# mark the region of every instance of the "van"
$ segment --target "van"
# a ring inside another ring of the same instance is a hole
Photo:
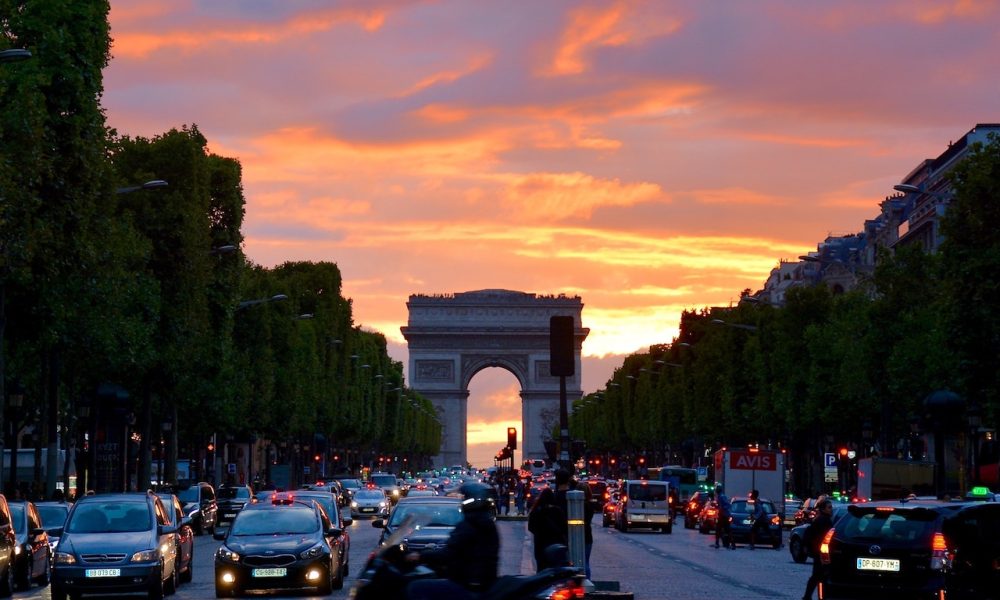
[[[620,500],[621,508],[618,512],[616,526],[621,531],[626,532],[631,528],[641,527],[655,529],[667,534],[672,533],[673,520],[669,504],[669,482],[663,481],[633,480],[626,480],[621,487],[622,494]]]

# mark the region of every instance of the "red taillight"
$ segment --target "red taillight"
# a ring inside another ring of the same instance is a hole
[[[775,516],[771,518],[771,523],[774,525],[781,525],[781,520],[776,514]]]
[[[706,511],[707,516],[709,517],[713,517],[717,515],[717,510],[714,509],[710,509]]]
[[[941,570],[950,567],[952,557],[948,555],[947,541],[943,533],[938,532],[933,535],[932,542],[932,556],[930,566],[932,570]]]
[[[830,528],[824,536],[820,545],[820,555],[823,564],[830,564],[830,547],[834,533],[834,529]]]
[[[690,503],[689,504],[689,509],[693,509],[697,508],[697,504],[696,502],[692,502]]]
[[[932,550],[935,552],[945,552],[947,549],[947,544],[945,538],[943,534],[939,532],[934,534],[932,544]]]
[[[551,600],[568,600],[581,599],[585,597],[585,591],[582,585],[574,581],[571,581],[558,588],[547,597]]]

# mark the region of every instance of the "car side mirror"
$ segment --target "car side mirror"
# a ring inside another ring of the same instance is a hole
[[[342,517],[342,522],[345,527],[350,527],[353,523],[353,518],[349,516],[346,516]]]
[[[168,535],[177,533],[177,527],[169,525],[158,525],[157,529],[158,535]]]
[[[58,528],[54,528],[49,532],[49,536],[57,538],[61,538],[64,532],[64,527],[60,527]]]
[[[382,519],[374,519],[372,522],[372,526],[376,528],[384,528],[385,526],[385,521]]]
[[[29,535],[33,538],[37,538],[45,534],[46,534],[46,530],[43,528],[36,528],[29,531]]]
[[[213,539],[221,541],[224,540],[228,532],[228,528],[221,528],[215,527],[213,534]]]
[[[331,537],[340,537],[343,533],[343,529],[336,527],[332,527],[326,530],[326,534]]]

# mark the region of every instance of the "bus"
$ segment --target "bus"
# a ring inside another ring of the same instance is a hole
[[[675,465],[656,467],[648,469],[648,477],[652,480],[668,481],[673,489],[677,490],[679,494],[679,498],[682,505],[697,491],[701,490],[702,486],[699,484],[697,472],[696,468],[688,468]]]

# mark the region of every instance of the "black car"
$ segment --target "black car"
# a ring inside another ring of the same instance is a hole
[[[194,538],[194,533],[190,517],[183,516],[183,508],[176,495],[169,493],[156,493],[164,506],[169,524],[177,528],[176,542],[177,546],[177,562],[176,566],[179,582],[184,583],[191,582],[193,578]]]
[[[181,501],[185,516],[190,517],[196,535],[200,535],[206,531],[213,532],[217,522],[218,508],[217,501],[214,489],[209,483],[199,482],[182,488],[178,488],[175,493]]]
[[[247,504],[253,502],[255,497],[252,489],[248,486],[222,486],[217,491],[217,518],[215,527],[220,528],[228,528],[231,524],[239,512]]]
[[[9,507],[17,544],[14,554],[14,581],[16,589],[27,590],[34,581],[42,586],[48,585],[51,554],[47,533],[41,524],[41,520],[33,503],[26,501],[9,501]]]
[[[461,497],[440,496],[436,497],[409,497],[399,500],[387,519],[374,519],[372,526],[384,529],[378,543],[380,547],[406,519],[412,519],[417,528],[406,540],[408,549],[418,551],[431,543],[441,545],[445,543],[453,530],[463,518],[461,507]]]
[[[9,506],[4,496],[0,493],[0,557],[0,561],[4,566],[4,570],[0,578],[0,597],[7,597],[12,595],[14,587],[14,562],[16,547],[16,540]]]
[[[339,555],[343,550],[338,542],[343,530],[335,527],[327,515],[316,503],[294,500],[290,494],[280,493],[271,496],[271,502],[259,502],[245,506],[227,531],[219,530],[214,537],[223,541],[215,556],[215,585],[216,597],[237,596],[248,590],[263,591],[315,589],[321,595],[327,595],[334,589],[342,589],[345,573],[339,568],[342,562]]]
[[[353,523],[353,519],[350,514],[350,510],[341,510],[338,504],[336,495],[330,492],[315,490],[300,490],[291,494],[294,499],[307,502],[314,501],[319,504],[329,518],[333,527],[343,530],[338,542],[340,549],[341,572],[349,573],[350,536],[347,530]]]
[[[51,596],[53,600],[63,600],[85,594],[145,593],[149,599],[159,600],[176,590],[177,581],[176,560],[176,528],[169,524],[165,508],[158,497],[150,493],[125,493],[88,496],[77,501],[70,512],[53,559],[51,575]]]
[[[734,498],[731,503],[731,524],[730,529],[734,543],[741,542],[749,543],[751,539],[751,530],[753,526],[753,520],[754,502],[746,498]],[[767,526],[756,531],[755,545],[769,544],[775,549],[780,548],[782,544],[783,520],[773,503],[769,499],[759,498],[756,502],[762,502],[767,521]]]
[[[53,552],[60,538],[53,533],[62,530],[72,504],[64,502],[53,501],[37,502],[35,505],[42,524],[48,535],[50,548]]]
[[[804,539],[805,532],[810,524],[802,524],[792,528],[789,533],[789,539],[788,544],[790,553],[794,561],[800,563],[805,563],[808,559],[808,549],[805,544]],[[848,504],[834,504],[833,509],[832,520],[834,524],[846,513]]]
[[[696,491],[689,499],[684,508],[684,528],[689,529],[693,529],[697,527],[699,514],[706,503],[710,498],[710,493],[703,491]]]
[[[820,599],[868,597],[903,597],[911,599],[968,598],[985,598],[997,591],[993,562],[998,558],[996,535],[1000,526],[1000,504],[956,503],[931,500],[912,500],[905,502],[876,502],[852,505],[825,537],[821,546],[821,558],[828,566],[827,576],[821,591]]]

